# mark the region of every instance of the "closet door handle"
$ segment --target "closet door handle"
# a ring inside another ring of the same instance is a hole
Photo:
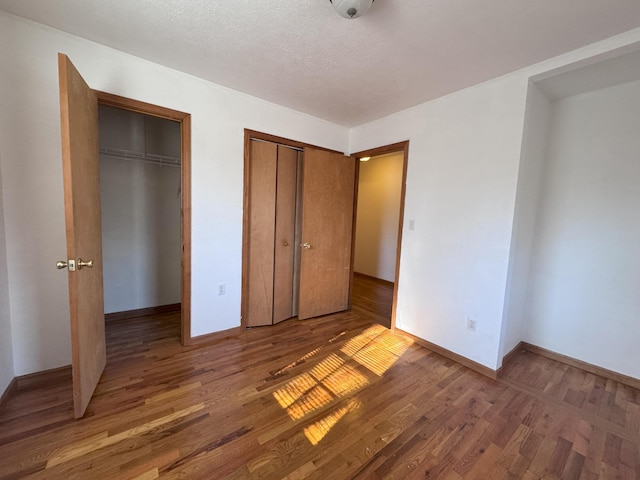
[[[80,257],[77,262],[77,266],[78,270],[80,270],[84,267],[93,268],[94,265],[93,260],[85,261],[83,261]]]
[[[289,246],[289,244],[285,239],[282,243],[283,246],[285,247]]]
[[[67,261],[62,260],[56,262],[56,267],[57,269],[61,269],[68,268],[68,270],[72,272],[76,270],[76,261],[72,259],[70,259]]]
[[[305,242],[301,244],[301,248],[302,247],[306,249],[311,249],[311,245],[307,242]]]

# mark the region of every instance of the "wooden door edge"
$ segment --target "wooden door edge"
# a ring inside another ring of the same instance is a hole
[[[191,115],[186,115],[181,121],[181,214],[181,335],[181,342],[184,347],[192,344],[191,327],[191,256],[192,252],[191,221],[192,217],[191,164]]]
[[[354,182],[354,196],[353,201],[352,224],[351,253],[349,277],[349,289],[347,306],[347,310],[351,311],[353,302],[352,301],[353,286],[354,280],[356,238],[357,216],[357,210],[359,187],[360,163],[356,155],[351,155],[351,157],[355,163]]]
[[[249,197],[250,187],[249,183],[250,177],[250,172],[251,136],[250,131],[245,129],[244,134],[244,161],[243,184],[243,213],[242,238],[241,285],[241,315],[240,322],[241,332],[245,332],[249,328],[247,324],[248,298],[249,262],[248,263],[249,245],[249,229],[248,229],[250,214],[250,201]]]

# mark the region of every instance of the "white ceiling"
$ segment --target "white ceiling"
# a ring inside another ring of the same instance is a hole
[[[334,12],[327,0],[1,0],[0,9],[112,47],[252,95],[346,126],[355,126],[423,102],[640,26],[640,0],[376,0],[367,14],[355,20],[344,19]]]

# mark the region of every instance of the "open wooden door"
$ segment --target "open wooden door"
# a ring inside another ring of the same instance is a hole
[[[96,96],[66,56],[59,53],[59,73],[65,215],[66,227],[71,334],[74,411],[76,419],[83,416],[106,364],[106,347],[105,343],[100,195],[98,145],[98,105]],[[65,267],[63,261],[58,267]]]
[[[355,184],[355,159],[341,154],[312,148],[304,148],[302,191],[302,251],[301,256],[299,305],[298,318],[304,319],[346,310],[349,304],[351,269],[353,215]]]

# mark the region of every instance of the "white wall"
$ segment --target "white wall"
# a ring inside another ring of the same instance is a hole
[[[640,28],[348,131],[341,127],[226,89],[187,75],[0,12],[0,32],[11,41],[0,42],[0,99],[0,136],[4,206],[15,375],[68,364],[70,357],[66,276],[52,266],[65,252],[56,54],[59,50],[68,54],[93,88],[191,113],[193,122],[193,210],[192,333],[198,335],[239,325],[241,270],[243,128],[249,128],[333,149],[359,151],[410,139],[405,219],[415,219],[415,231],[404,231],[397,316],[399,327],[494,369],[500,365],[504,338],[502,325],[528,78],[551,73],[576,62],[593,62],[615,50],[640,42]],[[227,296],[214,295],[216,283],[227,283]],[[475,334],[465,329],[467,316],[478,322]]]
[[[544,168],[547,150],[551,107],[547,98],[534,83],[530,83],[527,98],[522,151],[517,183],[516,203],[514,215],[510,257],[503,320],[503,339],[499,356],[499,360],[516,347],[524,337],[526,302],[529,285],[530,263],[536,228],[537,212],[540,193],[540,184]]]
[[[402,176],[404,153],[397,153],[372,158],[366,162],[360,162],[358,190],[354,268],[355,272],[361,273],[391,282],[395,282],[395,274],[399,218],[401,198]]]
[[[120,312],[181,302],[180,275],[180,169],[176,167],[159,166],[102,156],[100,162],[102,213],[102,223],[105,313]]]
[[[100,168],[105,313],[120,312],[181,302],[180,275],[181,271],[180,240],[180,167],[156,165],[101,155]],[[180,158],[180,123],[123,110],[101,106],[99,110],[99,145],[104,147]]]
[[[192,332],[194,336],[240,326],[244,127],[340,151],[348,148],[348,131],[344,128],[213,84],[185,74],[19,18],[0,12],[0,32],[6,41],[0,42],[0,98],[4,99],[0,111],[0,144],[2,148],[2,177],[15,375],[21,375],[70,363],[67,273],[55,270],[55,261],[64,257],[66,251],[63,202],[57,61],[57,52],[67,53],[92,88],[190,113],[192,117]],[[224,282],[227,286],[225,297],[215,294],[215,284]]]
[[[555,101],[552,110],[552,125],[546,171],[542,186],[533,254],[525,338],[528,342],[629,376],[640,378],[640,321],[640,183],[640,80]]]
[[[409,139],[409,160],[405,201],[405,216],[396,317],[397,327],[489,367],[496,368],[508,261],[512,218],[526,94],[526,78],[511,77],[500,79],[447,96],[353,130],[352,149],[356,151]],[[476,333],[466,329],[467,316],[477,322]],[[415,231],[408,230],[409,219],[415,220]]]
[[[14,376],[13,351],[12,347],[9,296],[9,288],[7,270],[5,233],[3,209],[2,173],[0,161],[0,333],[2,332],[0,336],[0,397],[2,395],[12,380]],[[2,157],[2,149],[0,146],[0,160]]]
[[[502,325],[511,318],[504,313],[509,265],[526,102],[529,80],[595,62],[640,41],[640,28],[626,33],[375,121],[352,129],[350,151],[361,151],[410,139],[404,226],[397,309],[397,327],[493,369],[497,368],[523,325]],[[467,317],[477,321],[476,333],[466,329]],[[408,231],[409,219],[415,220],[415,231]]]

